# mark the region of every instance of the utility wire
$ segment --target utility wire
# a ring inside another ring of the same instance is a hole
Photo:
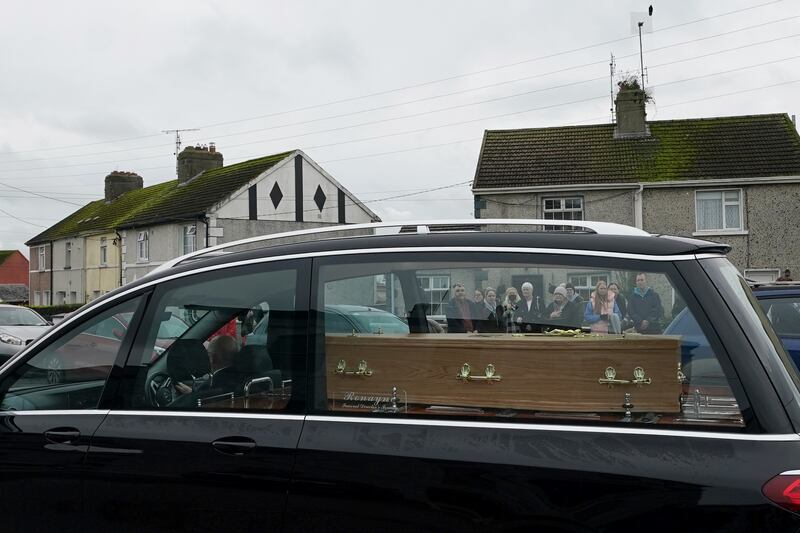
[[[414,84],[352,97],[345,98],[246,118],[207,124],[198,128],[203,129],[272,117],[334,105],[412,89],[499,70],[552,58],[589,49],[629,40],[636,36],[631,35],[625,37],[609,40],[519,61]],[[699,23],[780,3],[783,0],[774,0],[751,6],[696,19],[654,30],[652,33],[662,32]],[[24,150],[0,152],[0,156],[4,155],[48,151],[121,142],[162,136],[160,133],[97,142]]]
[[[663,108],[677,106],[696,102],[709,100],[771,88],[792,84],[800,82],[800,79],[796,79],[778,83],[729,92],[695,99],[677,102],[659,107]],[[430,145],[432,146],[423,146],[410,149],[384,153],[380,154],[368,154],[347,158],[347,160],[362,158],[373,157],[380,155],[432,148],[443,145]],[[0,184],[19,191],[68,204],[81,206],[84,204],[77,204],[59,199],[43,195],[17,187],[11,186],[1,182]],[[570,125],[575,125],[587,122],[606,118],[605,114],[604,116],[596,117],[570,123]],[[711,74],[685,79],[679,81],[687,81],[707,77]],[[389,199],[381,199],[377,200],[370,200],[367,202],[381,201],[385,201]],[[467,139],[459,142],[468,142],[474,139]],[[325,163],[328,163],[339,160],[332,160]],[[444,145],[455,143],[444,143]],[[750,68],[753,66],[749,66],[744,68]],[[726,73],[730,71],[722,71]]]
[[[341,118],[423,102],[529,80],[587,67],[607,64],[607,59],[562,68],[547,72],[442,94],[429,96],[365,109],[277,125],[224,134],[215,136],[216,139],[227,138],[260,132],[308,124]],[[607,79],[607,74],[599,77],[539,88],[527,91],[480,101],[441,108],[404,116],[377,120],[344,127],[349,128],[431,114],[526,95]],[[782,18],[737,29],[645,50],[645,52],[650,53],[732,34],[777,23],[800,18],[800,15]],[[120,153],[166,147],[164,143],[160,144],[97,152],[40,158],[0,161],[0,165],[57,159],[66,159]],[[785,36],[729,48],[709,53],[651,66],[650,69],[693,60],[796,37],[800,34]],[[616,59],[621,59],[638,56],[638,52],[620,56]],[[81,163],[79,166],[101,163]],[[120,161],[129,161],[142,158],[137,158]],[[337,131],[333,130],[322,130],[322,132]],[[196,141],[186,140],[189,144]],[[159,154],[151,157],[163,157]],[[17,169],[24,171],[29,169]]]
[[[47,227],[29,221],[21,218],[10,213],[0,208],[0,211],[9,217],[24,223],[38,227],[42,228]]]

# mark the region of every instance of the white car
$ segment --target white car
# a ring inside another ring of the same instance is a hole
[[[41,335],[50,328],[51,324],[40,315],[29,308],[4,304],[0,304],[0,365],[19,351],[27,344]]]

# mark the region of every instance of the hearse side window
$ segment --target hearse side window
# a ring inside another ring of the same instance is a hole
[[[140,304],[142,296],[120,304],[76,326],[69,332],[37,353],[7,376],[0,385],[1,400],[0,408],[7,410],[52,410],[93,409],[97,406],[110,371],[129,335],[128,326]],[[97,331],[109,331],[109,336],[99,335]]]
[[[293,375],[294,358],[304,358],[306,316],[297,306],[297,270],[293,268],[261,266],[232,269],[216,272],[192,275],[161,285],[154,294],[128,364],[135,379],[126,385],[125,407],[135,409],[200,410],[255,410],[278,411],[285,409],[292,397],[292,383],[299,377]]]
[[[684,302],[692,302],[671,279],[673,266],[647,262],[648,271],[603,260],[571,258],[560,264],[530,262],[529,257],[505,255],[503,262],[469,261],[463,253],[458,259],[407,261],[353,259],[350,264],[338,259],[322,260],[315,278],[319,280],[314,305],[316,410],[346,414],[397,413],[406,416],[456,416],[507,421],[540,422],[550,420],[608,423],[624,422],[740,428],[744,424],[736,399],[701,324]],[[584,298],[573,289],[570,276],[578,272],[604,272]],[[433,303],[419,278],[449,279],[450,287]],[[360,324],[356,317],[368,316],[367,324],[340,331],[330,325],[332,312],[351,318],[350,324]],[[388,296],[375,304],[375,280],[385,280]]]

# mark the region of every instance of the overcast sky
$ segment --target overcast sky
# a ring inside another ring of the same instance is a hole
[[[648,1],[426,1],[209,2],[194,0],[187,2],[15,2],[6,4],[0,22],[0,221],[0,249],[25,248],[23,242],[86,203],[103,196],[103,179],[112,169],[137,172],[148,186],[175,178],[174,136],[161,133],[161,129],[201,128],[183,135],[184,144],[215,142],[228,164],[297,148],[302,149],[385,220],[472,217],[471,181],[484,130],[609,122],[609,55],[615,53],[618,74],[639,72],[638,38],[631,30],[631,13],[647,11]],[[800,3],[792,0],[654,1],[653,32],[643,36],[645,64],[656,102],[647,109],[650,120],[770,113],[797,113],[800,70]],[[380,199],[450,185],[456,186],[392,200]]]

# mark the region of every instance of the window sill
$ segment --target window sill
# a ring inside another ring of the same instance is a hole
[[[696,231],[691,234],[695,237],[712,236],[738,236],[749,235],[749,230],[706,230],[704,231]]]

